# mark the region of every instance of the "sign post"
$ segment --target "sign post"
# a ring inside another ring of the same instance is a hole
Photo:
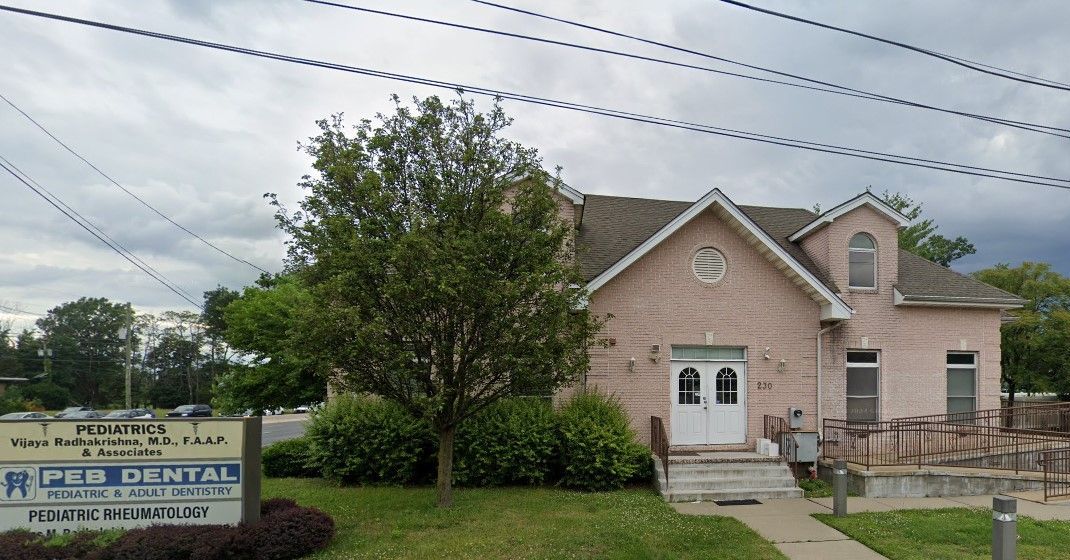
[[[248,418],[208,418],[140,420],[78,419],[0,421],[0,531],[19,528],[50,534],[86,529],[131,528],[159,524],[234,524],[258,519],[260,496],[260,417]]]

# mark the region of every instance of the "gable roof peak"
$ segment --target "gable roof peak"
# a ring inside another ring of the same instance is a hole
[[[820,279],[782,246],[718,188],[714,188],[695,202],[687,206],[651,235],[589,281],[586,287],[590,294],[596,291],[671,235],[711,206],[716,205],[723,209],[726,216],[738,223],[746,233],[755,243],[763,245],[772,257],[785,265],[785,269],[800,279],[800,285],[805,285],[812,298],[822,303],[822,319],[849,319],[855,311]]]
[[[900,227],[906,227],[911,225],[911,219],[891,206],[886,202],[867,190],[856,196],[817,216],[813,221],[799,229],[788,238],[792,242],[797,242],[812,233],[831,223],[836,219],[862,206],[869,206]]]

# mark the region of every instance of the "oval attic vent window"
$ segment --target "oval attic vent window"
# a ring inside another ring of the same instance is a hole
[[[723,254],[714,248],[707,247],[699,250],[694,256],[693,265],[693,271],[697,278],[706,283],[715,283],[722,279],[726,270],[726,263]]]

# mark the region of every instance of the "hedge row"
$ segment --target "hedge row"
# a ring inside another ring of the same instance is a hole
[[[260,519],[257,523],[235,526],[213,525],[160,525],[126,531],[83,532],[47,539],[27,531],[11,531],[0,534],[0,559],[39,560],[291,560],[303,557],[328,545],[334,534],[334,522],[328,515],[315,508],[302,507],[288,499],[273,499],[262,502]]]
[[[654,468],[649,449],[637,442],[625,412],[617,400],[598,393],[586,393],[575,396],[556,411],[548,400],[530,398],[504,399],[461,424],[455,438],[454,482],[462,486],[534,485],[552,483],[583,490],[605,490],[619,488],[629,483],[650,481]],[[347,396],[338,398],[311,418],[305,437],[269,447],[264,452],[264,471],[267,476],[306,476],[318,474],[339,482],[369,484],[419,484],[433,481],[436,461],[436,439],[428,422],[414,418],[392,401],[366,397]]]

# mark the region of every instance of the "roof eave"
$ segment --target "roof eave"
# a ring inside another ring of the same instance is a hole
[[[823,213],[815,219],[788,237],[789,241],[796,242],[817,231],[841,216],[864,205],[869,205],[900,227],[907,227],[912,224],[910,219],[871,193],[867,191]]]
[[[574,204],[579,205],[583,205],[586,197],[583,193],[561,181],[556,181],[557,192],[569,200]],[[531,174],[518,175],[520,176],[506,177],[513,185],[521,183],[532,178]]]
[[[894,305],[899,306],[953,307],[972,308],[1014,309],[1023,307],[1026,301],[1018,298],[987,298],[967,296],[943,296],[933,295],[903,294],[897,286],[893,289],[894,297]]]

